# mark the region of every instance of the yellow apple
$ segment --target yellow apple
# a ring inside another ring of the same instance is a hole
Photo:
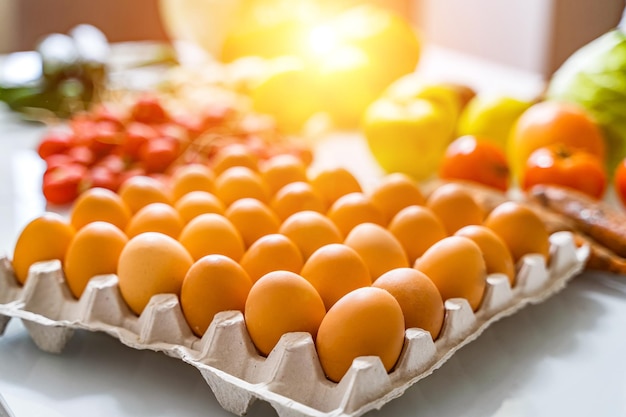
[[[418,180],[423,180],[428,178],[436,172],[441,162],[446,148],[450,141],[452,129],[450,115],[446,108],[436,102],[421,98],[416,98],[412,100],[401,101],[383,97],[374,102],[366,111],[364,120],[363,129],[367,142],[373,156],[382,168],[388,172],[402,172]]]
[[[483,138],[498,145],[503,149],[506,148],[509,135],[512,127],[521,114],[534,103],[530,100],[525,100],[503,94],[487,93],[479,93],[470,100],[461,113],[458,121],[457,132],[457,136],[472,135]]]
[[[311,67],[307,65],[298,57],[281,57],[276,60],[277,63],[264,79],[252,88],[251,95],[253,108],[256,112],[271,115],[275,120],[278,127],[283,131],[289,133],[296,133],[300,132],[307,120],[321,108],[320,97],[316,74],[312,71]]]

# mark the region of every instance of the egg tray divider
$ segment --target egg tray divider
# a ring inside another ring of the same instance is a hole
[[[359,416],[400,396],[411,386],[440,367],[459,349],[477,338],[490,324],[519,310],[528,304],[541,302],[565,287],[568,281],[582,270],[589,254],[589,247],[577,247],[570,232],[558,232],[550,236],[551,253],[549,265],[541,255],[529,254],[522,258],[517,265],[516,284],[512,287],[504,274],[489,274],[483,302],[475,313],[463,298],[446,299],[444,324],[439,338],[434,342],[428,332],[415,328],[406,330],[404,347],[397,364],[388,374],[377,356],[355,358],[350,369],[338,384],[329,381],[323,373],[311,335],[303,332],[285,334],[267,358],[258,354],[247,332],[242,312],[230,311],[218,313],[204,336],[199,338],[192,333],[184,318],[177,296],[173,294],[156,294],[139,317],[130,311],[120,294],[116,275],[103,275],[92,278],[80,299],[74,298],[66,286],[59,260],[38,263],[32,266],[26,284],[22,287],[16,280],[8,257],[0,258],[0,336],[12,317],[21,319],[36,344],[42,351],[60,353],[76,329],[105,332],[131,348],[159,351],[190,364],[199,370],[222,407],[236,415],[244,415],[255,400],[260,399],[269,402],[281,417],[314,417]]]

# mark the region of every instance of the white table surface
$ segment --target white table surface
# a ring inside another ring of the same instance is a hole
[[[561,292],[540,305],[530,306],[490,327],[478,339],[459,351],[435,373],[411,387],[402,397],[367,415],[392,417],[419,416],[513,417],[532,416],[625,416],[626,410],[626,277],[594,273],[584,273],[577,277]],[[13,319],[0,339],[0,393],[16,417],[133,416],[230,416],[219,405],[198,371],[189,365],[156,352],[132,350],[105,334],[77,331],[61,354],[48,354],[37,349],[20,320]],[[6,113],[0,112],[0,251],[10,254],[17,235],[26,222],[46,209],[39,190],[42,167],[33,150],[42,132],[41,126],[23,124]],[[268,404],[257,400],[247,414],[253,417],[275,416],[275,412]],[[326,158],[341,158],[326,149]],[[435,72],[436,66],[426,67]]]

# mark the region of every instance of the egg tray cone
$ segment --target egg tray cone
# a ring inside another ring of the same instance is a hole
[[[255,400],[260,399],[269,402],[281,417],[310,417],[359,416],[402,395],[410,386],[429,375],[444,363],[459,349],[476,338],[492,323],[519,310],[528,304],[541,302],[566,286],[567,282],[582,270],[589,254],[588,247],[576,247],[570,232],[557,232],[550,237],[551,253],[548,266],[542,256],[530,254],[521,259],[517,267],[516,283],[512,288],[505,274],[493,274],[487,277],[487,288],[481,305],[475,313],[465,298],[450,299],[445,302],[445,317],[441,336],[434,342],[428,332],[415,328],[406,330],[404,347],[398,362],[392,371],[387,374],[379,357],[362,357],[355,359],[350,369],[339,383],[329,381],[322,370],[311,335],[307,333],[286,333],[267,358],[258,354],[247,332],[242,312],[228,311],[218,314],[203,337],[199,338],[192,333],[184,318],[177,296],[172,294],[154,295],[140,317],[132,313],[121,296],[116,275],[97,276],[92,279],[80,299],[73,297],[65,282],[59,260],[32,265],[26,285],[20,286],[16,280],[8,257],[0,258],[0,336],[12,317],[21,319],[38,347],[47,352],[61,352],[76,329],[105,332],[132,348],[159,351],[182,360],[198,369],[223,408],[235,414],[244,415]]]

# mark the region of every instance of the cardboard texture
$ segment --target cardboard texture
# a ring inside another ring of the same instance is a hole
[[[308,333],[286,333],[268,357],[259,356],[247,332],[242,312],[229,311],[218,313],[202,339],[193,335],[184,318],[177,296],[172,294],[155,295],[139,318],[130,311],[121,296],[115,274],[92,278],[80,300],[73,297],[64,281],[60,262],[56,260],[33,265],[26,283],[22,288],[16,280],[8,257],[0,259],[0,336],[11,318],[21,319],[38,347],[47,352],[61,352],[75,330],[83,330],[105,332],[131,348],[159,351],[188,363],[199,370],[222,407],[237,415],[244,415],[252,403],[258,399],[269,402],[281,417],[314,417],[359,416],[373,409],[378,409],[439,368],[460,348],[474,340],[495,321],[514,313],[530,303],[539,303],[564,288],[568,281],[582,270],[589,253],[588,247],[576,247],[570,232],[557,232],[550,237],[551,253],[549,264],[539,255],[527,255],[519,262],[516,282],[512,289],[505,275],[493,274],[488,277],[486,293],[479,309],[474,313],[465,299],[450,299],[445,302],[446,315],[440,337],[434,342],[428,332],[415,328],[406,330],[403,351],[394,369],[388,374],[377,356],[356,358],[349,371],[339,383],[333,383],[326,378],[319,362],[313,340]]]

